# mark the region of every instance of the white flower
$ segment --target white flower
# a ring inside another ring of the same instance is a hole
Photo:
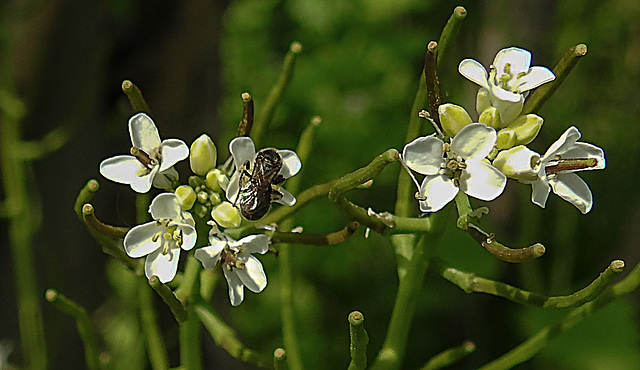
[[[178,139],[168,139],[161,141],[158,131],[152,119],[144,113],[138,113],[129,120],[129,130],[132,143],[131,155],[120,155],[106,159],[100,165],[100,173],[106,178],[119,183],[129,184],[134,191],[141,193],[145,193],[149,191],[152,185],[162,189],[170,190],[173,182],[177,180],[178,174],[173,165],[189,156],[189,149],[183,141]]]
[[[483,200],[493,200],[501,194],[506,184],[506,176],[492,165],[485,158],[492,150],[496,141],[496,131],[492,128],[480,123],[472,123],[462,128],[452,140],[449,145],[434,135],[418,138],[405,146],[403,152],[403,157],[408,167],[417,172],[426,175],[419,190],[420,200],[420,209],[424,212],[434,212],[439,210],[454,199],[459,190],[473,197]]]
[[[249,164],[250,172],[253,171],[256,157],[256,152],[254,142],[248,137],[237,137],[230,142],[229,146],[230,152],[233,157],[235,168],[236,170],[231,178],[226,191],[227,200],[235,204],[240,190],[240,172],[247,161]],[[301,163],[299,158],[295,152],[290,150],[276,150],[282,160],[282,166],[276,177],[281,177],[282,181],[298,173],[301,167]],[[282,194],[281,198],[271,200],[278,203],[290,206],[294,205],[296,201],[295,197],[290,193],[282,188],[277,189]]]
[[[180,249],[189,250],[193,248],[196,242],[197,236],[195,228],[195,223],[190,213],[182,211],[177,196],[172,193],[161,193],[153,200],[149,208],[153,221],[134,227],[125,235],[124,242],[125,251],[130,257],[135,258],[146,256],[145,267],[145,273],[147,277],[157,276],[161,282],[165,283],[173,280],[177,271],[179,259]]]
[[[477,61],[472,59],[466,59],[461,62],[458,69],[461,74],[482,87],[478,92],[477,109],[479,115],[490,106],[497,108],[500,115],[501,127],[506,126],[518,116],[522,109],[526,95],[531,90],[556,78],[553,72],[545,67],[538,66],[530,67],[531,55],[529,51],[515,47],[511,47],[502,50],[497,53],[489,72]]]
[[[578,171],[602,169],[606,167],[604,151],[600,148],[592,144],[576,141],[582,136],[576,127],[570,126],[561,136],[546,152],[543,156],[522,146],[515,147],[507,151],[499,153],[494,162],[496,166],[518,181],[532,184],[531,201],[544,209],[550,190],[579,209],[584,215],[591,210],[593,203],[592,194],[590,188],[579,176],[573,173]]]
[[[265,234],[251,235],[236,241],[225,234],[214,233],[209,236],[210,245],[196,250],[194,255],[202,264],[204,268],[213,268],[220,262],[228,284],[230,301],[233,306],[238,306],[244,300],[244,286],[255,293],[259,293],[264,290],[267,284],[266,274],[260,261],[250,253],[258,253],[263,254],[268,251],[269,239]]]

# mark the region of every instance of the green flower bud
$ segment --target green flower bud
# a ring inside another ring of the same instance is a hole
[[[203,218],[207,215],[209,210],[208,209],[205,205],[201,204],[195,204],[191,211],[191,213],[195,214],[198,217],[202,219]]]
[[[481,88],[478,92],[476,99],[476,110],[479,114],[491,106],[491,103],[488,90],[484,89],[486,88]]]
[[[203,179],[201,177],[197,176],[190,176],[188,179],[188,185],[195,189],[204,185],[205,183]]]
[[[507,126],[507,128],[511,129],[515,132],[517,140],[517,145],[524,145],[528,144],[536,138],[540,130],[543,123],[543,118],[534,114],[528,114],[526,115],[522,115],[515,119],[512,123]]]
[[[523,145],[519,145],[508,150],[501,151],[497,156],[492,164],[507,176],[522,182],[528,183],[538,179],[537,168],[540,162],[540,155],[532,151]]]
[[[214,221],[220,226],[224,228],[236,228],[240,226],[242,220],[238,209],[234,207],[230,202],[224,201],[212,209],[211,214]]]
[[[211,204],[215,206],[216,205],[220,204],[222,200],[220,194],[216,192],[210,192],[209,195],[209,200]]]
[[[216,192],[220,192],[225,191],[229,183],[229,180],[227,176],[223,174],[219,169],[213,169],[206,174],[205,183],[208,188]]]
[[[440,120],[444,133],[450,137],[453,137],[465,126],[473,122],[472,120],[464,108],[453,104],[448,103],[438,106],[438,112]]]
[[[193,206],[197,198],[195,191],[190,186],[186,185],[182,185],[175,189],[175,194],[180,204],[182,211],[186,211],[190,210]]]
[[[195,140],[191,145],[189,158],[192,171],[196,174],[202,176],[206,175],[211,169],[215,168],[217,157],[217,151],[215,145],[209,136],[205,134],[203,134]]]
[[[517,137],[515,131],[507,128],[498,131],[498,137],[497,135],[496,147],[503,150],[511,148],[517,145]]]
[[[500,119],[500,115],[496,107],[489,106],[484,110],[481,113],[479,117],[478,122],[483,123],[490,127],[497,129],[499,129],[501,121]]]

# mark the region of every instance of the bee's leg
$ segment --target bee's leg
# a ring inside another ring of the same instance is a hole
[[[284,194],[279,190],[275,188],[272,188],[271,193],[271,201],[276,201],[282,199],[284,196]]]
[[[283,184],[285,180],[284,176],[280,174],[275,177],[272,182],[272,185],[274,185],[278,186]]]

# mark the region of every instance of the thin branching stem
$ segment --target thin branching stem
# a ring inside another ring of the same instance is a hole
[[[169,369],[169,362],[167,352],[163,337],[157,321],[157,317],[153,302],[153,295],[146,279],[139,278],[138,281],[138,302],[140,313],[140,320],[142,332],[146,339],[147,351],[152,369],[156,370]]]
[[[556,76],[554,80],[535,89],[527,98],[523,107],[521,114],[537,113],[543,105],[560,86],[561,85],[580,59],[587,54],[587,46],[584,44],[579,44],[568,49],[568,50],[563,57],[556,65],[553,69],[553,71]]]
[[[594,280],[586,287],[570,295],[549,297],[531,292],[500,282],[485,278],[447,266],[441,261],[434,261],[431,267],[436,271],[444,278],[468,293],[476,292],[489,294],[505,298],[509,300],[517,303],[536,306],[549,309],[560,309],[577,307],[596,298],[608,287],[612,284],[615,279],[624,270],[624,262],[620,260],[615,260]]]
[[[260,368],[268,368],[271,362],[253,350],[246,347],[239,339],[234,330],[230,327],[214,312],[212,308],[199,302],[194,306],[194,311],[198,319],[209,333],[214,342],[229,353],[232,357]]]
[[[125,80],[122,84],[122,90],[126,95],[135,113],[142,112],[152,115],[147,103],[143,97],[141,92],[139,88],[129,80]]]
[[[53,289],[48,289],[45,294],[46,300],[52,304],[56,308],[62,312],[74,318],[81,338],[84,346],[85,354],[85,361],[88,369],[100,369],[100,352],[98,345],[97,333],[86,310],[78,304]]]
[[[350,333],[350,352],[351,360],[347,370],[366,370],[367,360],[366,352],[369,341],[368,334],[364,327],[364,315],[358,311],[354,311],[349,314],[348,318]]]
[[[166,285],[161,282],[156,276],[152,276],[149,280],[148,283],[153,289],[162,299],[165,303],[170,309],[178,323],[184,323],[187,319],[187,312],[182,303],[178,299],[170,288]]]
[[[284,59],[282,71],[273,87],[267,96],[257,120],[254,123],[252,131],[252,138],[257,148],[260,147],[264,136],[272,122],[274,117],[276,108],[281,102],[284,92],[290,81],[293,74],[296,57],[302,52],[302,45],[298,42],[293,42],[290,46],[289,50]]]
[[[458,362],[467,356],[475,351],[476,347],[474,343],[469,341],[466,341],[460,346],[448,349],[438,354],[429,360],[420,370],[435,370],[450,366]]]
[[[640,262],[634,268],[626,277],[606,290],[594,300],[574,309],[559,322],[555,324],[547,326],[507,353],[482,367],[483,370],[494,370],[509,369],[532,358],[555,338],[581,321],[597,312],[611,303],[623,297],[636,290],[640,285]]]

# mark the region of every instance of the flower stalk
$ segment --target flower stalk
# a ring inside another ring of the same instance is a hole
[[[273,120],[277,106],[280,104],[284,93],[293,75],[296,58],[302,51],[302,45],[298,42],[292,42],[284,59],[282,71],[274,85],[267,96],[257,120],[254,122],[252,130],[252,138],[257,147],[261,146],[264,134],[266,133]]]
[[[140,313],[140,323],[147,347],[147,351],[152,369],[156,370],[169,369],[169,362],[167,352],[163,337],[157,321],[157,317],[153,301],[153,295],[149,286],[151,284],[144,279],[138,279],[138,302]],[[158,283],[160,282],[156,279]]]
[[[452,348],[446,350],[438,354],[429,360],[420,370],[434,370],[444,368],[452,365],[458,362],[475,351],[476,347],[474,343],[469,341],[465,341],[462,345]]]
[[[553,72],[556,76],[555,80],[545,84],[535,89],[528,97],[525,101],[521,114],[537,113],[543,105],[560,86],[581,58],[587,54],[587,46],[584,44],[579,44],[570,48],[569,48],[563,57],[556,65],[553,69]]]
[[[74,318],[81,338],[84,346],[85,354],[85,361],[88,369],[95,370],[100,369],[100,351],[98,347],[98,343],[96,331],[86,310],[75,302],[56,291],[52,289],[48,289],[45,294],[46,300],[52,304],[56,308],[62,312]]]
[[[366,351],[369,340],[368,334],[364,327],[364,315],[358,311],[354,311],[349,314],[348,318],[350,333],[350,350],[351,360],[347,370],[360,370],[366,369],[367,361]]]
[[[124,80],[122,84],[122,90],[126,95],[135,113],[142,112],[149,114],[151,114],[149,107],[142,95],[140,89],[132,82],[128,80]]]
[[[578,307],[586,303],[594,300],[604,292],[624,270],[624,262],[620,260],[615,260],[594,280],[584,288],[566,296],[555,296],[549,297],[528,291],[500,282],[480,277],[472,273],[465,272],[445,265],[442,261],[437,260],[432,263],[432,268],[445,279],[457,286],[467,293],[485,293],[504,298],[516,303],[530,305],[548,309],[562,309]]]

